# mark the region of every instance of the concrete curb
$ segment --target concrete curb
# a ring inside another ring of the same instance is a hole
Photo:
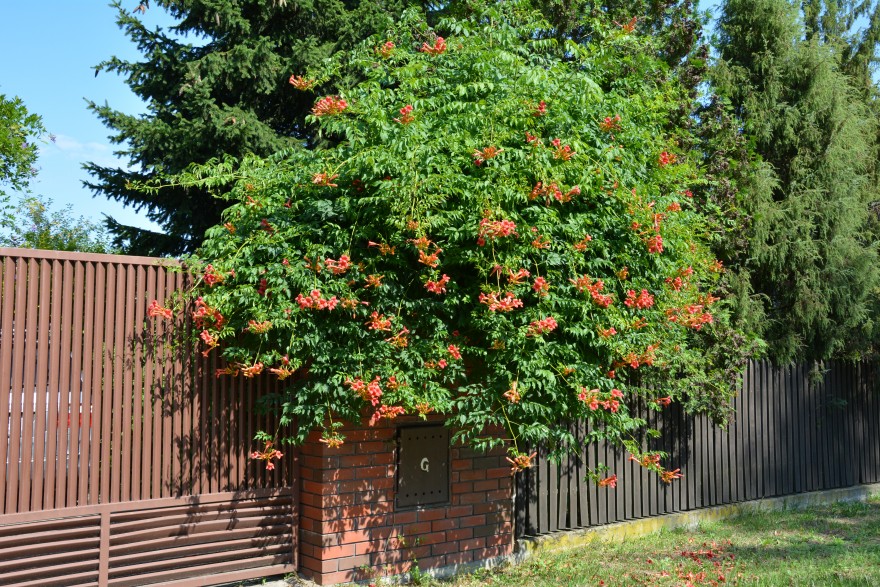
[[[517,541],[515,550],[510,559],[514,564],[519,563],[538,553],[565,550],[591,544],[595,542],[617,542],[658,532],[663,529],[686,528],[695,528],[699,523],[721,520],[747,513],[796,509],[847,501],[864,501],[873,496],[880,495],[880,482],[847,488],[805,493],[738,503],[658,516],[594,527],[560,532],[541,536],[524,538]]]

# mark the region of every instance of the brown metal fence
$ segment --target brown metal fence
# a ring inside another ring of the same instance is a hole
[[[756,499],[880,482],[880,380],[876,365],[834,362],[817,366],[820,377],[811,381],[809,364],[776,367],[766,362],[753,362],[745,375],[742,391],[735,400],[736,416],[724,431],[704,417],[688,417],[674,404],[660,413],[647,411],[649,423],[664,434],[649,444],[649,449],[667,451],[671,467],[680,467],[684,477],[668,486],[631,460],[622,451],[602,444],[589,447],[581,454],[563,458],[559,463],[547,460],[545,449],[539,449],[538,465],[517,477],[516,530],[518,536],[543,534]],[[619,476],[617,489],[601,488],[585,480],[586,471],[602,463]],[[575,434],[585,435],[584,426],[574,426]]]
[[[162,300],[186,284],[186,274],[161,265],[159,259],[0,248],[0,383],[0,424],[0,457],[7,461],[0,474],[0,585],[197,585],[250,578],[295,570],[295,505],[292,457],[270,473],[248,458],[255,430],[275,428],[272,418],[254,409],[260,397],[274,389],[269,379],[240,380],[214,379],[217,360],[189,352],[186,341],[191,324],[185,317],[174,323],[150,320],[145,315],[150,300]]]

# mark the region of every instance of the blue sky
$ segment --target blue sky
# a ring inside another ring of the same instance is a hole
[[[102,0],[0,0],[0,78],[0,94],[19,96],[31,112],[41,115],[48,132],[56,136],[55,143],[47,142],[41,147],[38,176],[32,184],[32,192],[52,198],[57,208],[71,203],[75,216],[83,215],[98,220],[106,213],[124,223],[156,229],[143,215],[101,196],[95,197],[80,183],[89,177],[81,168],[82,163],[90,161],[105,165],[121,165],[113,152],[123,147],[111,144],[108,137],[110,133],[86,107],[86,97],[98,103],[106,102],[122,112],[134,114],[146,111],[144,105],[116,74],[102,73],[95,77],[93,67],[113,55],[130,60],[139,59],[139,54],[115,23],[115,10]],[[173,20],[159,7],[155,5],[140,18],[150,27],[171,25]],[[138,6],[138,0],[123,0],[123,5],[131,11]],[[700,3],[711,8],[716,0]]]
[[[108,213],[122,222],[145,226],[151,226],[144,216],[100,196],[95,197],[80,184],[88,176],[80,167],[86,160],[114,166],[118,161],[112,153],[121,147],[110,144],[108,130],[86,107],[85,97],[99,103],[106,102],[127,114],[145,111],[144,105],[116,74],[102,73],[95,77],[93,67],[112,55],[135,60],[139,54],[115,23],[115,10],[102,0],[0,0],[0,94],[19,96],[31,112],[42,116],[46,130],[57,137],[55,142],[42,145],[38,163],[39,173],[31,188],[33,192],[53,199],[56,208],[71,203],[75,214],[97,219]],[[172,19],[155,5],[142,19],[149,25],[169,25]],[[137,0],[123,0],[126,8],[134,9],[138,4]]]

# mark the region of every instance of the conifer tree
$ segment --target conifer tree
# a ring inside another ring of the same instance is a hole
[[[727,0],[718,25],[720,61],[713,74],[716,90],[728,101],[757,159],[739,172],[741,183],[737,199],[748,225],[748,248],[740,248],[734,269],[748,282],[741,285],[764,298],[764,333],[775,359],[782,362],[798,358],[823,358],[863,350],[853,344],[870,340],[878,279],[876,247],[866,232],[870,221],[869,204],[879,199],[872,173],[876,158],[876,121],[843,69],[835,46],[814,35],[807,35],[795,6],[783,0]]]
[[[224,205],[206,189],[182,189],[173,187],[147,192],[137,187],[183,171],[189,165],[228,155],[237,160],[247,153],[264,156],[283,150],[299,148],[311,140],[302,121],[312,105],[306,96],[285,83],[291,74],[302,71],[371,34],[385,29],[402,9],[405,0],[367,0],[351,2],[340,0],[272,0],[157,0],[144,2],[132,12],[116,1],[118,23],[144,57],[138,62],[113,57],[98,65],[95,72],[116,72],[147,105],[147,115],[136,116],[113,109],[112,105],[91,103],[90,108],[114,133],[112,140],[122,145],[131,165],[129,169],[107,167],[92,162],[85,166],[94,178],[88,185],[96,193],[141,210],[162,227],[164,235],[107,220],[117,246],[125,246],[129,252],[153,255],[178,254],[194,250],[200,243],[207,228],[217,223]],[[165,9],[178,23],[169,30],[148,30],[135,13],[150,9]]]

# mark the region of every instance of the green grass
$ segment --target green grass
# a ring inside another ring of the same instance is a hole
[[[431,581],[422,584],[446,587],[473,587],[490,585],[508,587],[659,585],[822,586],[880,586],[880,499],[875,498],[865,503],[843,503],[797,511],[755,513],[701,526],[695,530],[674,530],[617,543],[597,543],[560,552],[539,554],[521,564],[444,581]]]

